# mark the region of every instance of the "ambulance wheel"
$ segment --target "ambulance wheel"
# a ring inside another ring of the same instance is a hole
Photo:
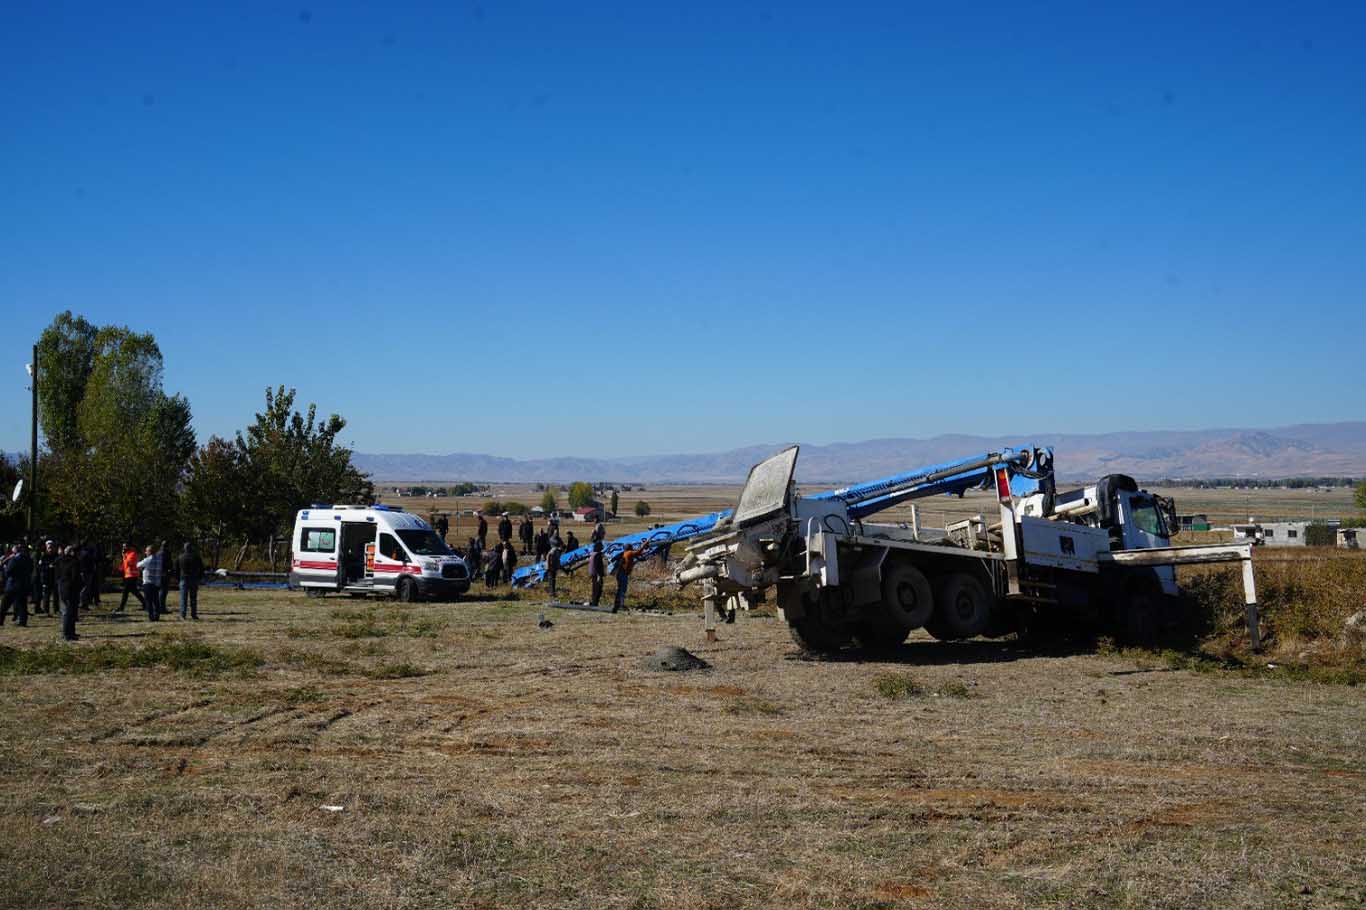
[[[986,630],[991,618],[991,597],[979,579],[967,573],[954,573],[939,578],[935,591],[935,606],[933,618],[925,627],[935,638],[942,640],[953,640],[970,638],[980,635]]]
[[[415,583],[408,579],[404,578],[399,580],[395,590],[395,596],[400,602],[407,603],[413,603],[419,600]]]
[[[306,596],[310,598],[321,599],[326,595],[326,590],[319,588],[307,586],[303,588]]]

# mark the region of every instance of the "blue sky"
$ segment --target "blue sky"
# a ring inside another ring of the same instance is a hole
[[[1361,383],[1336,378],[1336,367],[1359,368],[1366,293],[1366,13],[1360,5],[1172,4],[544,4],[476,4],[9,4],[0,27],[0,307],[0,375],[10,403],[0,410],[0,449],[27,447],[24,363],[39,331],[61,309],[154,332],[165,354],[167,388],[189,396],[201,439],[242,427],[275,383],[348,418],[347,438],[363,451],[474,451],[523,457],[704,451],[794,438],[815,443],[903,435],[1257,426],[1363,418]]]

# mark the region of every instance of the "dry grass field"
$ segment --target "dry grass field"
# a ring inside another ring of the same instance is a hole
[[[1348,907],[1366,900],[1366,698],[1360,688],[1284,681],[1276,676],[1183,671],[1141,654],[1034,654],[988,641],[943,645],[917,637],[892,659],[802,660],[777,619],[747,614],[706,645],[696,614],[606,614],[545,609],[534,594],[517,599],[417,605],[207,589],[200,624],[93,615],[75,646],[56,645],[54,620],[0,629],[0,764],[0,906],[120,908],[373,907],[733,908],[738,907]],[[713,666],[684,674],[647,671],[641,659],[669,643],[687,646]]]

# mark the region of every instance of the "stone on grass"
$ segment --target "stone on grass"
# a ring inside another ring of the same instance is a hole
[[[653,655],[645,658],[644,665],[647,670],[656,671],[684,671],[705,669],[710,666],[706,661],[694,655],[682,648],[674,646],[660,647]]]

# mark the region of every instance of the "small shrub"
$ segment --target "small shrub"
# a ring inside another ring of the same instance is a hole
[[[916,697],[924,694],[924,688],[912,675],[904,673],[881,674],[874,679],[874,686],[877,692],[885,698],[893,700]]]
[[[429,675],[430,671],[409,662],[403,662],[385,664],[367,671],[365,675],[372,679],[397,679],[421,677]]]
[[[936,689],[936,694],[942,697],[962,698],[965,699],[973,697],[973,693],[968,685],[962,681],[957,679],[944,682]]]

